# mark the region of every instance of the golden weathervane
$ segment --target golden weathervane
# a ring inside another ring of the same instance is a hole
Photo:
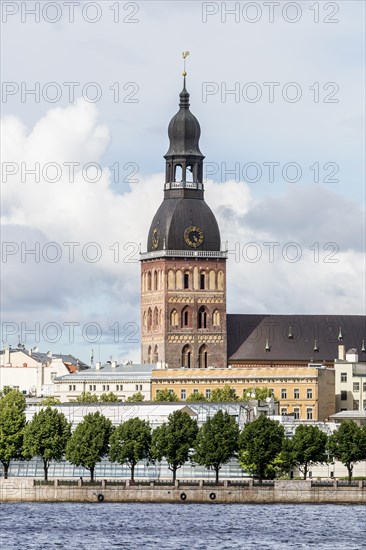
[[[184,69],[182,75],[185,77],[187,75],[186,70],[186,59],[190,52],[188,51],[184,51],[183,53],[182,51],[182,55],[184,62]]]

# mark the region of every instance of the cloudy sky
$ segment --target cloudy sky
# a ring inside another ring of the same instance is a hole
[[[182,85],[182,51],[190,50],[187,66],[191,109],[202,125],[201,149],[205,155],[206,200],[217,216],[223,241],[228,247],[228,313],[365,313],[364,61],[364,3],[359,1],[317,2],[200,2],[196,1],[84,2],[65,3],[2,2],[2,303],[2,340],[14,346],[22,340],[28,348],[36,345],[43,351],[71,353],[88,362],[93,347],[95,360],[139,358],[139,247],[144,251],[150,222],[163,197],[164,156],[168,148],[167,125],[177,109],[178,95]]]

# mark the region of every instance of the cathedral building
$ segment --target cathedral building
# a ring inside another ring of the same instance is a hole
[[[141,363],[161,363],[169,369],[237,368],[268,367],[282,368],[306,366],[310,363],[332,368],[340,345],[358,350],[360,363],[366,361],[366,335],[365,316],[349,315],[280,315],[226,314],[226,251],[222,250],[220,232],[215,216],[204,200],[203,169],[203,155],[200,149],[200,125],[190,110],[190,98],[184,77],[184,85],[179,97],[179,110],[170,121],[168,132],[170,143],[165,158],[166,163],[164,193],[164,198],[152,221],[148,235],[147,251],[141,255]]]

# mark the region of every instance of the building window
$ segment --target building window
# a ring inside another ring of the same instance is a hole
[[[186,400],[186,389],[182,389],[180,393],[181,393],[181,398],[182,400]]]
[[[92,391],[93,388],[92,385],[89,385],[89,391]]]
[[[93,390],[96,391],[96,385],[93,385]]]
[[[287,397],[287,389],[281,389],[281,399],[286,399]]]
[[[190,346],[188,344],[184,346],[182,350],[182,367],[186,368],[190,368],[191,354]]]
[[[109,391],[109,385],[103,385],[103,391]]]
[[[69,391],[76,391],[76,385],[69,385]]]
[[[353,392],[359,392],[360,390],[360,386],[359,382],[354,382],[353,385]]]
[[[142,391],[143,387],[141,383],[139,386],[140,391]]]
[[[307,408],[307,420],[312,420],[313,418],[313,409],[311,408]]]
[[[199,392],[199,390],[197,389],[193,389],[193,394],[198,394]]]
[[[198,328],[200,329],[205,328],[203,329],[207,328],[207,314],[206,310],[204,306],[201,306],[198,311]]]
[[[51,372],[51,381],[53,381],[57,375],[57,372]]]
[[[200,289],[203,290],[205,289],[205,273],[201,273],[200,278]]]
[[[345,372],[341,373],[341,380],[339,381],[343,382],[347,382],[347,373],[343,373]]]
[[[363,382],[363,391],[366,392],[366,382]]]
[[[354,400],[353,405],[353,410],[358,411],[359,409],[359,402],[360,404],[359,400]]]
[[[363,410],[366,411],[366,399],[364,399],[363,402]]]
[[[283,416],[287,415],[287,407],[282,407],[281,410],[281,415]]]
[[[135,386],[135,390],[138,391],[139,391],[139,386],[137,383]]]
[[[171,313],[170,320],[171,318],[171,325],[174,326],[178,326],[178,314],[177,310],[174,309]]]
[[[341,391],[341,401],[346,401],[347,399],[347,391]]]
[[[310,388],[308,388],[307,391],[307,399],[312,399],[313,397],[313,390]]]
[[[208,358],[207,347],[205,344],[201,346],[199,350],[199,368],[207,368],[208,364]]]
[[[299,389],[297,388],[295,389],[294,390],[294,399],[299,399],[300,395]]]
[[[205,394],[206,399],[210,399],[211,397],[211,389],[206,389]]]
[[[185,273],[184,276],[184,289],[189,289],[189,273]]]
[[[293,411],[294,413],[294,419],[298,419],[297,420],[300,418],[300,409],[299,407],[295,407]]]
[[[182,311],[182,327],[191,327],[192,323],[192,315],[191,311],[189,307],[185,307]]]
[[[173,395],[174,391],[173,389],[169,389],[168,392],[169,390],[169,394]]]

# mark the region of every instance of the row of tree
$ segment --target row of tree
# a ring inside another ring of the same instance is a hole
[[[265,416],[261,416],[253,422],[248,424],[240,431],[235,419],[220,409],[199,428],[195,419],[185,412],[176,411],[169,415],[167,422],[153,430],[147,421],[136,418],[130,419],[116,427],[99,412],[88,414],[74,430],[62,412],[50,406],[40,410],[27,424],[25,414],[25,398],[17,390],[10,390],[0,400],[0,457],[6,478],[11,459],[29,459],[39,456],[43,461],[45,481],[47,478],[50,461],[66,459],[73,464],[88,469],[92,481],[96,465],[105,457],[130,467],[133,481],[136,464],[141,461],[153,462],[165,458],[175,481],[178,469],[189,460],[215,471],[217,483],[220,469],[233,457],[238,457],[241,466],[261,480],[288,473],[291,468],[297,467],[306,479],[310,465],[325,463],[333,456],[347,466],[350,483],[354,463],[366,459],[366,426],[360,427],[353,422],[342,423],[338,430],[329,437],[316,426],[299,424],[292,439],[285,438],[283,426]]]

